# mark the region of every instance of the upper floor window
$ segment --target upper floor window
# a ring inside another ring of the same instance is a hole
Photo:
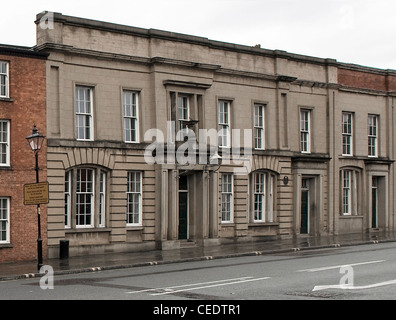
[[[139,115],[138,117],[139,112],[138,107],[139,109],[139,96],[138,92],[130,91],[123,91],[123,99],[124,121],[124,136],[125,142],[139,142]]]
[[[377,157],[378,155],[378,116],[374,115],[369,115],[368,118],[368,156],[371,157]]]
[[[8,98],[9,96],[9,64],[8,62],[0,61],[0,97],[4,98]]]
[[[342,154],[348,156],[353,155],[353,114],[349,112],[343,112],[342,115]]]
[[[202,95],[186,92],[182,92],[170,91],[170,111],[169,115],[173,125],[172,131],[168,133],[172,135],[167,137],[172,141],[184,142],[188,140],[193,141],[198,141],[198,127],[203,125],[203,102]]]
[[[10,164],[10,121],[8,120],[0,120],[0,166],[9,166]]]
[[[93,89],[89,87],[81,86],[77,86],[76,89],[76,135],[78,140],[93,140]]]
[[[231,142],[230,117],[230,113],[231,101],[219,100],[218,105],[218,141],[219,147],[231,147]]]
[[[183,130],[187,129],[187,127],[185,123],[189,120],[190,114],[190,108],[189,97],[185,95],[178,95],[177,102],[178,125],[178,130]]]
[[[265,149],[265,118],[264,116],[265,106],[261,104],[255,104],[254,109],[254,147],[257,149]]]
[[[300,136],[301,152],[304,153],[310,153],[311,151],[311,111],[309,110],[301,110],[300,113]]]

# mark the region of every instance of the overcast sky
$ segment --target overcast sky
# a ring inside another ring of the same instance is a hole
[[[262,48],[284,50],[289,52],[324,58],[332,58],[342,62],[346,62],[385,69],[396,69],[396,0],[201,0],[197,1],[187,0],[114,0],[110,1],[90,0],[10,0],[0,4],[0,43],[6,44],[30,46],[35,45],[35,26],[34,21],[37,13],[47,10],[73,16],[86,18],[144,28],[152,28],[205,37],[210,39],[252,46],[260,44]]]

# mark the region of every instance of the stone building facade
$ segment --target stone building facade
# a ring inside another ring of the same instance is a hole
[[[36,206],[24,205],[24,184],[36,183],[35,169],[35,156],[25,138],[31,134],[35,123],[41,134],[46,135],[46,54],[35,52],[30,48],[7,45],[0,45],[0,262],[37,259],[37,253],[38,223]],[[45,259],[47,252],[47,211],[44,204],[41,208],[41,219],[43,247],[43,255]],[[46,145],[45,143],[39,155],[40,181],[46,181]]]
[[[214,245],[225,242],[263,240],[268,238],[377,231],[394,228],[394,144],[393,133],[396,72],[340,63],[333,59],[324,59],[215,41],[205,38],[151,29],[144,29],[67,16],[53,12],[51,28],[41,28],[40,23],[49,13],[45,12],[37,15],[37,51],[49,54],[47,65],[47,92],[48,180],[50,184],[50,202],[48,206],[48,250],[50,257],[58,256],[59,240],[69,239],[71,255],[122,251],[175,248],[193,242],[198,245]]]

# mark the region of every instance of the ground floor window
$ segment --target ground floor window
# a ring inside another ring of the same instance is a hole
[[[341,209],[341,214],[346,216],[349,215],[358,215],[358,198],[359,194],[358,190],[359,182],[358,183],[359,177],[359,173],[357,170],[349,169],[342,169],[340,175],[340,187],[341,193],[340,197],[341,201],[340,205]]]
[[[253,200],[252,198],[253,214],[253,222],[275,222],[274,211],[274,202],[275,178],[273,174],[266,172],[262,172],[258,171],[253,173],[251,179],[253,184],[252,188]]]
[[[128,172],[127,191],[127,210],[126,214],[127,225],[132,226],[142,226],[142,172],[138,171],[132,171]]]
[[[10,202],[9,198],[4,197],[0,197],[0,243],[9,243],[10,241],[10,217]]]
[[[231,174],[222,174],[221,187],[221,198],[222,218],[221,222],[225,223],[229,222],[233,222],[233,175]]]
[[[106,171],[96,168],[75,168],[65,173],[65,228],[76,228],[103,227],[105,226],[106,198]]]

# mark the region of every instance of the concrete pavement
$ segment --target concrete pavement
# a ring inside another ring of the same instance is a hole
[[[245,242],[203,247],[193,245],[183,248],[171,250],[156,250],[141,252],[119,253],[109,253],[105,254],[73,257],[66,259],[49,259],[44,261],[44,265],[50,265],[53,269],[55,275],[88,272],[133,267],[182,262],[216,259],[243,256],[249,256],[292,252],[297,251],[339,247],[367,244],[373,244],[387,242],[396,242],[396,232],[377,232],[371,233],[332,236],[310,237],[295,237],[288,239],[284,239],[255,242]],[[27,262],[12,262],[0,263],[0,281],[43,276],[37,270],[37,261],[29,261]]]

